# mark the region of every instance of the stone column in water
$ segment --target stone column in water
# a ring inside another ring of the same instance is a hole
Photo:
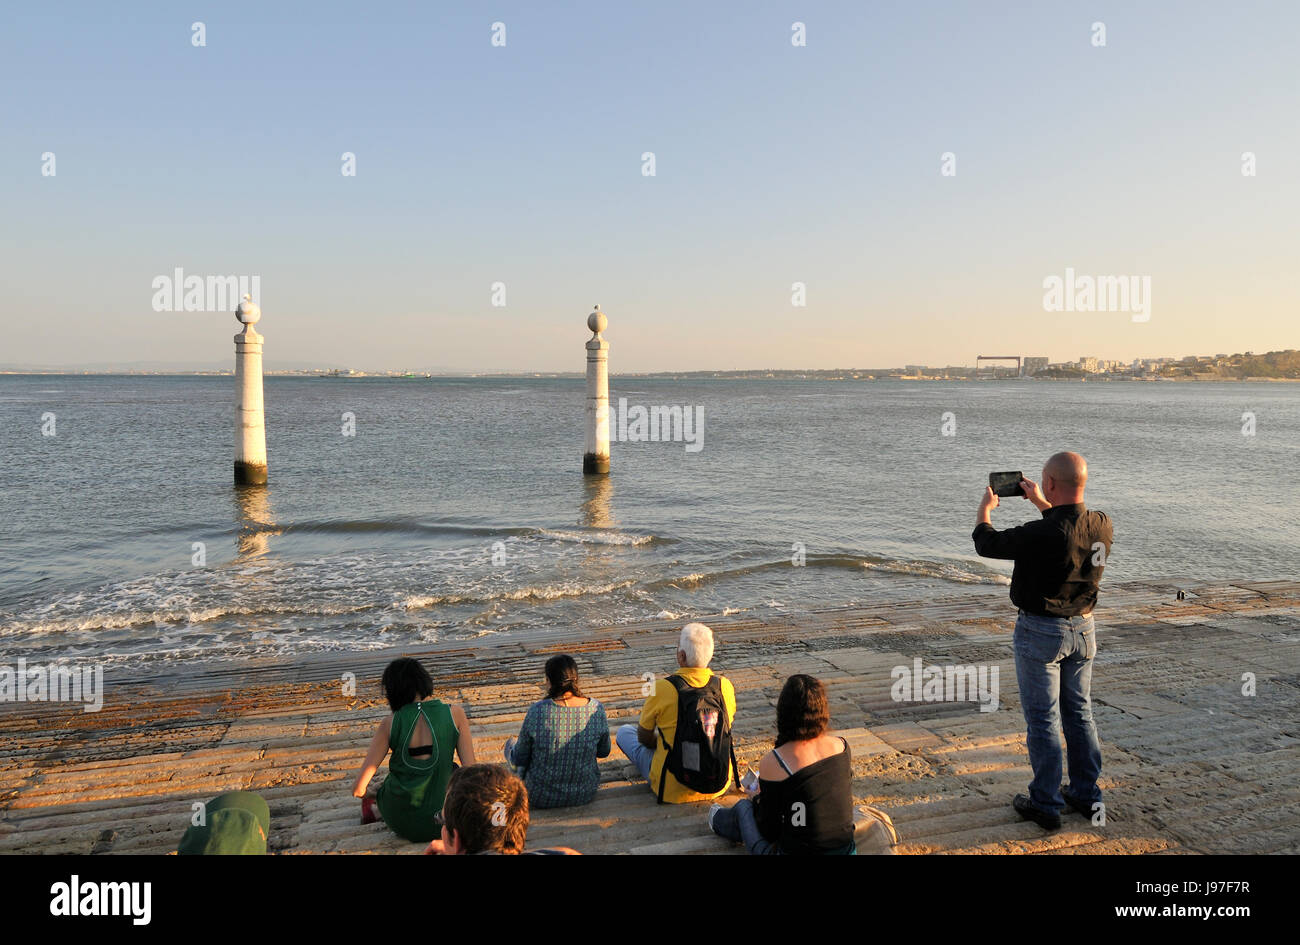
[[[267,481],[267,461],[263,394],[262,353],[263,336],[257,333],[254,326],[261,316],[260,307],[246,294],[236,310],[236,317],[244,326],[244,330],[234,336],[235,346],[236,412],[234,478],[236,485],[264,485]]]
[[[598,304],[586,321],[594,336],[586,343],[586,389],[585,444],[582,473],[600,475],[608,474],[610,468],[608,375],[607,360],[609,345],[601,336],[607,325],[607,319]]]

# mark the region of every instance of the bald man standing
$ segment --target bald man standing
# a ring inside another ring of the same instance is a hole
[[[1088,472],[1085,458],[1071,451],[1054,454],[1042,469],[1042,488],[1027,478],[1020,481],[1022,492],[1040,511],[1043,518],[1001,532],[991,527],[990,512],[1000,504],[991,487],[985,489],[972,538],[979,556],[1015,561],[1009,598],[1020,609],[1013,636],[1017,678],[1027,730],[1027,748],[1034,776],[1027,795],[1015,795],[1013,808],[1049,831],[1060,827],[1060,812],[1065,804],[1089,818],[1104,810],[1098,780],[1101,769],[1101,751],[1091,711],[1090,686],[1096,639],[1092,613],[1113,537],[1111,521],[1104,513],[1086,508],[1083,499]],[[1061,729],[1065,734],[1069,779],[1068,787],[1062,787]]]

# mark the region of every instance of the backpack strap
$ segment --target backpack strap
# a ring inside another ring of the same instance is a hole
[[[731,733],[731,727],[734,720],[726,716],[725,697],[721,684],[722,677],[715,673],[710,681],[718,680],[718,690],[724,704],[723,714],[726,719],[726,727],[729,737],[730,758],[733,775],[733,783],[736,790],[741,790],[741,779],[734,746],[736,741]]]
[[[676,691],[677,699],[675,708],[678,716],[677,721],[680,722],[681,697],[683,693],[694,688],[682,677],[676,674],[666,676],[666,680],[670,682],[674,687]],[[657,728],[656,730],[664,744],[666,751],[671,752],[673,746],[669,745],[666,738],[663,733],[661,728]]]

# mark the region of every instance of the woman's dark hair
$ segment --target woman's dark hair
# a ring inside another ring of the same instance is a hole
[[[433,694],[433,682],[427,671],[417,660],[410,658],[400,658],[391,662],[386,668],[382,677],[382,687],[391,709],[395,712],[404,706],[428,697]]]
[[[582,693],[579,687],[578,667],[574,659],[566,654],[559,654],[548,659],[545,665],[545,674],[549,683],[548,698],[556,699],[568,693],[581,699]]]
[[[825,688],[819,680],[809,675],[797,674],[788,678],[779,697],[777,705],[777,733],[776,748],[788,742],[807,740],[821,736],[829,727],[830,717],[828,700]]]

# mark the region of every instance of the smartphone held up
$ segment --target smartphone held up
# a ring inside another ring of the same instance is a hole
[[[1008,472],[990,472],[989,477],[989,486],[995,495],[1001,498],[1008,497],[1026,497],[1020,484],[1024,477],[1021,471]]]

